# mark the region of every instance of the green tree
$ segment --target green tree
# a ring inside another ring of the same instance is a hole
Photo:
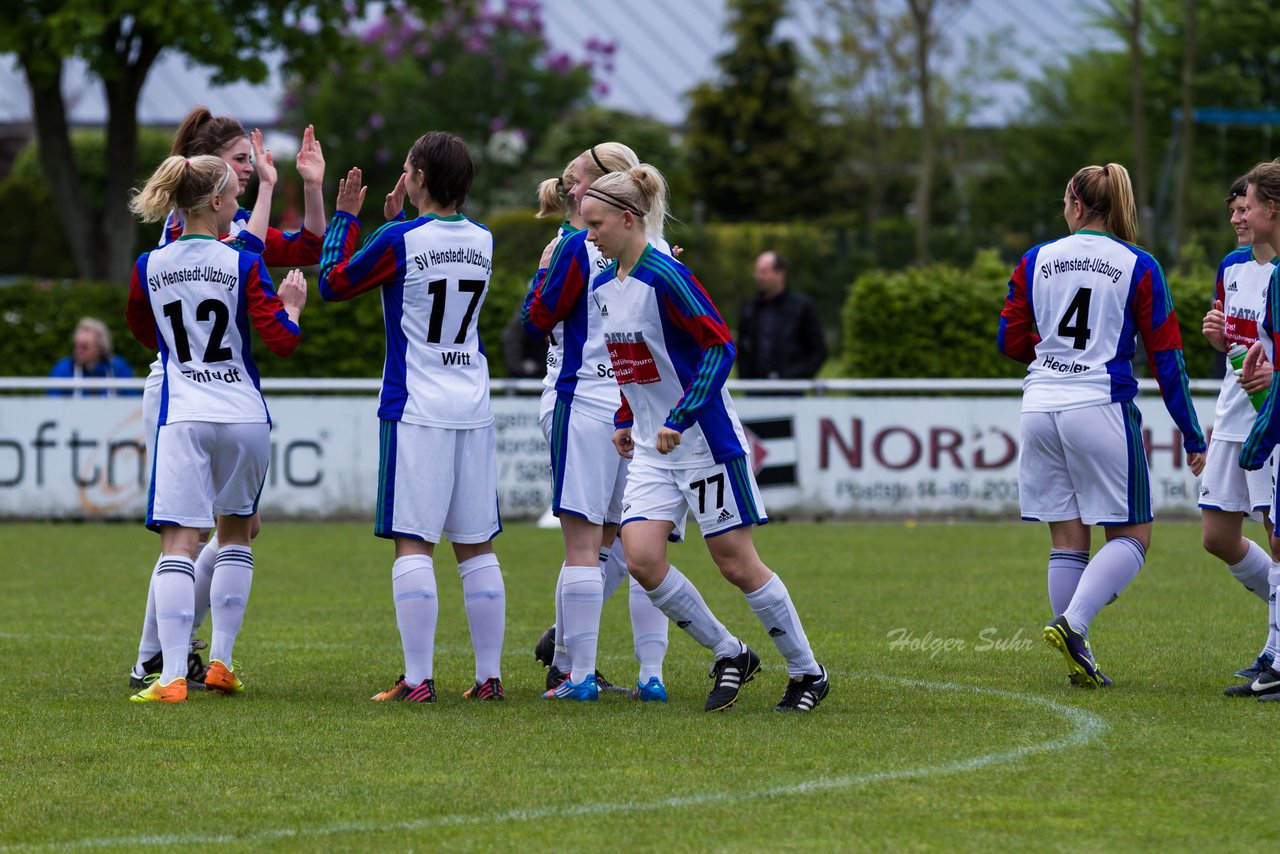
[[[799,79],[800,61],[795,44],[775,33],[786,9],[785,0],[729,0],[729,28],[735,40],[731,49],[717,57],[718,80],[700,84],[689,93],[686,143],[691,163],[697,164],[701,196],[710,215],[724,220],[783,219],[812,215],[828,208],[830,183],[816,178],[826,161],[827,137],[811,97]]]
[[[279,50],[287,66],[302,67],[317,57],[335,57],[338,26],[363,3],[338,0],[168,0],[162,4],[144,0],[13,0],[0,20],[0,52],[15,54],[29,86],[42,167],[81,277],[120,280],[127,277],[134,245],[135,223],[127,208],[128,194],[136,172],[138,140],[137,103],[141,89],[161,52],[170,49],[214,70],[214,83],[238,80],[262,81],[268,71],[262,55]],[[102,81],[107,110],[105,137],[108,168],[102,190],[105,201],[99,214],[86,201],[86,188],[74,161],[62,83],[65,61],[73,56],[84,60],[92,73]]]
[[[552,52],[543,31],[540,3],[533,0],[499,3],[488,0],[444,0],[435,16],[424,15],[418,8],[403,5],[386,8],[380,18],[344,38],[352,61],[331,63],[315,75],[290,77],[284,105],[286,121],[301,126],[308,122],[341,130],[326,136],[326,157],[338,167],[360,166],[371,189],[370,206],[394,186],[408,148],[419,135],[434,129],[447,129],[467,139],[478,167],[471,200],[482,208],[528,202],[533,192],[514,179],[525,174],[527,155],[570,109],[586,102],[593,82],[593,65],[610,66],[614,46],[594,39],[585,45],[589,60],[576,62],[566,54]]]

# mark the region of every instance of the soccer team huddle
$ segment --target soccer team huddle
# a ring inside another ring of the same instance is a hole
[[[304,185],[303,228],[286,234],[267,222],[277,171],[259,133],[198,107],[181,124],[168,157],[130,204],[145,222],[165,221],[160,245],[135,263],[127,309],[129,327],[142,344],[158,352],[144,391],[144,415],[152,467],[146,522],[161,538],[161,554],[151,575],[138,659],[129,677],[134,701],[183,702],[190,687],[232,695],[246,690],[232,656],[251,590],[257,507],[269,456],[270,419],[249,345],[251,324],[274,355],[289,356],[299,345],[308,285],[298,269],[289,271],[276,292],[266,268],[319,265],[319,294],[339,302],[377,289],[382,299],[387,350],[379,404],[380,446],[375,535],[393,540],[392,590],[405,670],[375,701],[435,702],[434,660],[438,603],[433,550],[445,538],[455,551],[475,658],[474,680],[462,696],[479,702],[505,699],[500,663],[505,631],[505,587],[493,540],[501,530],[488,366],[477,330],[492,270],[493,237],[461,213],[475,170],[466,142],[448,132],[428,132],[410,146],[400,178],[382,205],[385,222],[357,245],[367,188],[357,167],[340,179],[334,216],[324,215],[324,155],[311,127],[306,128],[296,163]],[[828,674],[815,658],[787,588],[755,551],[751,528],[768,521],[748,458],[749,444],[725,385],[736,353],[730,331],[706,291],[663,238],[668,193],[662,174],[620,142],[589,145],[539,191],[540,215],[565,219],[540,260],[520,317],[526,333],[551,345],[539,419],[551,447],[552,507],[563,531],[564,561],[555,588],[555,623],[537,649],[547,668],[546,701],[594,701],[608,685],[595,670],[603,602],[627,580],[638,677],[629,694],[638,701],[668,701],[662,670],[671,621],[713,653],[706,711],[727,710],[761,668],[761,658],[716,618],[693,583],[667,561],[667,543],[682,540],[687,518],[693,515],[724,578],[740,589],[785,661],[788,674],[777,711],[811,712],[829,693]],[[260,185],[252,213],[236,202],[256,169]],[[211,618],[210,642],[195,639],[204,619]]]

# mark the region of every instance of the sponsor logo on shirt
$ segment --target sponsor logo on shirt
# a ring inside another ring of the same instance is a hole
[[[644,340],[643,331],[606,333],[605,337],[616,380],[620,385],[633,384],[647,384],[659,382],[661,378],[651,351]]]

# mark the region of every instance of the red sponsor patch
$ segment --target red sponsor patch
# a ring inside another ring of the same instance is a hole
[[[1228,344],[1239,343],[1248,346],[1258,339],[1258,324],[1256,320],[1229,316],[1225,318],[1225,337]]]
[[[657,383],[661,380],[657,367],[651,352],[643,341],[634,343],[609,343],[608,349],[613,366],[615,377],[620,385],[625,385],[630,383],[641,384]]]

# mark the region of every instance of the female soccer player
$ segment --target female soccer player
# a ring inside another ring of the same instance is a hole
[[[1044,629],[1044,638],[1064,655],[1072,683],[1090,688],[1112,684],[1095,662],[1088,635],[1094,616],[1129,584],[1142,567],[1151,536],[1152,516],[1148,472],[1131,363],[1135,352],[1135,334],[1140,334],[1158,379],[1166,407],[1183,434],[1189,467],[1198,476],[1204,465],[1205,442],[1191,401],[1174,307],[1160,267],[1154,258],[1136,246],[1136,208],[1127,169],[1117,163],[1080,168],[1064,190],[1064,213],[1071,235],[1029,250],[1014,271],[998,329],[1000,352],[1030,366],[1024,384],[1019,490],[1023,520],[1049,522],[1052,545],[1048,572],[1050,601],[1055,617]],[[1104,525],[1107,543],[1089,560],[1091,525]]]
[[[304,181],[304,228],[299,232],[283,232],[268,225],[272,194],[278,176],[270,152],[263,147],[261,132],[248,133],[237,119],[214,115],[205,107],[196,107],[184,118],[172,142],[171,155],[186,157],[214,155],[230,164],[238,183],[237,195],[243,195],[256,168],[259,179],[258,197],[252,213],[237,206],[226,236],[233,240],[244,230],[254,235],[266,248],[259,247],[268,266],[306,266],[318,264],[325,221],[322,188],[325,166],[322,151],[311,125],[305,131],[295,165]],[[210,611],[212,597],[219,610],[242,613],[247,593],[245,574],[234,572],[225,573],[216,595],[211,594],[218,544],[216,536],[206,545],[200,546],[196,564],[196,607],[187,679],[191,688],[202,688],[204,667],[197,650],[203,642],[193,637]],[[140,688],[159,674],[161,659],[153,597],[149,595],[137,658],[129,679],[131,688]],[[149,445],[149,460],[154,458],[153,442],[158,418],[163,372],[159,357],[152,364],[145,386],[143,406],[145,438]],[[181,235],[184,222],[181,210],[169,211],[159,243],[163,247]],[[256,537],[260,524],[255,514],[251,534]],[[215,648],[212,657],[226,652]]]
[[[552,509],[560,521],[565,544],[565,561],[556,584],[555,654],[548,673],[546,699],[596,700],[598,696],[596,664],[601,607],[628,575],[623,546],[616,538],[628,462],[612,451],[613,419],[620,402],[618,384],[613,376],[598,310],[589,295],[594,281],[606,265],[598,249],[589,242],[577,210],[585,192],[599,177],[639,165],[633,150],[618,142],[606,142],[591,147],[568,165],[571,183],[566,193],[569,232],[561,235],[549,263],[543,263],[525,300],[521,321],[527,332],[538,339],[550,335],[557,341],[544,386],[540,420],[550,445],[553,480]],[[667,645],[668,621],[633,580],[630,600],[635,652],[641,669],[633,697],[643,700],[667,701],[661,668]],[[647,239],[664,250],[670,250],[661,234],[666,211],[657,209],[648,218]],[[542,209],[551,207],[544,196]]]
[[[152,594],[163,661],[161,675],[131,698],[137,701],[181,702],[187,695],[188,652],[195,597],[195,558],[200,529],[216,526],[222,543],[215,572],[244,578],[245,600],[253,564],[249,534],[268,461],[270,422],[247,335],[250,320],[272,352],[285,357],[293,352],[301,335],[297,322],[306,300],[306,284],[297,270],[287,277],[277,298],[261,256],[217,240],[230,228],[240,187],[232,166],[219,157],[167,157],[130,205],[146,222],[157,222],[173,209],[182,211],[183,234],[169,245],[142,255],[135,264],[127,309],[130,330],[145,347],[159,348],[163,377],[147,524],[162,535],[162,555],[153,578]],[[229,694],[244,690],[231,665],[231,653],[243,613],[243,603],[235,615],[215,614],[215,636],[221,644],[205,677],[206,687]]]
[[[621,399],[613,441],[619,455],[631,459],[623,501],[622,537],[630,571],[656,607],[717,656],[709,674],[715,681],[704,708],[712,712],[730,707],[760,668],[760,658],[717,621],[692,583],[666,561],[667,538],[680,539],[687,513],[695,514],[711,555],[725,578],[739,588],[786,660],[790,678],[778,711],[811,711],[826,696],[829,686],[826,670],[816,661],[785,585],[760,559],[753,545],[751,526],[767,522],[750,464],[745,435],[724,384],[735,353],[729,330],[704,289],[685,266],[651,245],[646,234],[650,218],[663,215],[667,190],[659,170],[643,165],[602,176],[584,191],[580,207],[589,239],[612,264],[600,274],[593,292]]]
[[[463,696],[483,700],[502,700],[500,660],[505,624],[505,590],[492,539],[501,531],[497,498],[496,447],[486,358],[476,330],[492,267],[492,238],[488,230],[458,213],[472,184],[475,169],[465,142],[454,134],[433,131],[419,138],[409,151],[396,189],[389,195],[386,212],[392,216],[401,192],[420,211],[418,219],[387,222],[353,255],[359,225],[354,215],[336,213],[325,239],[319,290],[326,301],[345,300],[380,287],[388,339],[380,406],[381,456],[375,535],[395,540],[392,587],[405,662],[404,673],[391,688],[372,697],[376,701],[434,702],[433,653],[438,608],[433,559],[435,545],[447,536],[457,557],[476,662],[474,684]],[[358,169],[340,184],[339,198],[358,210],[365,192]]]
[[[1244,224],[1251,230],[1255,241],[1273,246],[1280,245],[1280,161],[1259,163],[1246,176],[1247,185]],[[1240,452],[1239,465],[1250,471],[1262,469],[1271,456],[1280,434],[1276,412],[1277,394],[1280,389],[1280,373],[1272,372],[1267,397]],[[1266,344],[1261,339],[1253,344],[1245,361],[1242,378],[1247,383],[1261,371],[1265,373],[1265,363],[1275,364],[1276,324],[1280,314],[1280,277],[1273,271],[1266,295],[1266,310],[1263,329],[1270,337],[1270,355]],[[1274,661],[1248,684],[1249,692],[1246,696],[1254,696],[1264,700],[1280,701],[1280,669]],[[1274,632],[1280,627],[1280,603],[1274,594],[1271,598],[1271,625]],[[1274,567],[1268,580],[1273,590],[1280,586],[1280,567]],[[1270,543],[1272,552],[1280,552],[1280,542],[1273,531]],[[1272,519],[1278,518],[1273,506]],[[1227,689],[1231,694],[1240,689]]]
[[[1270,599],[1276,595],[1268,580],[1274,564],[1270,552],[1242,535],[1244,516],[1253,515],[1263,523],[1270,539],[1272,524],[1269,514],[1275,491],[1271,458],[1261,470],[1249,472],[1238,465],[1239,452],[1258,414],[1247,395],[1266,389],[1270,382],[1270,363],[1243,385],[1231,370],[1225,375],[1217,400],[1213,429],[1201,482],[1199,506],[1202,512],[1202,537],[1204,548],[1227,565],[1233,577],[1266,603],[1267,620],[1272,623]],[[1227,255],[1219,265],[1213,305],[1203,319],[1203,333],[1213,347],[1222,353],[1236,343],[1248,347],[1258,340],[1269,350],[1270,336],[1263,323],[1268,286],[1277,260],[1271,245],[1257,241],[1245,222],[1247,181],[1242,176],[1232,186],[1226,202],[1240,248]],[[1276,630],[1272,628],[1257,660],[1236,673],[1250,682],[1227,689],[1227,695],[1249,695],[1249,684],[1280,656]]]

